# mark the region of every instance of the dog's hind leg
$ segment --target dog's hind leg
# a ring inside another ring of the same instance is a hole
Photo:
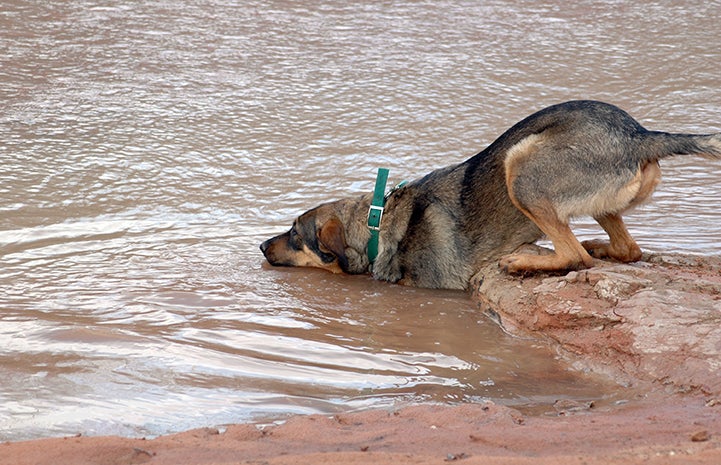
[[[631,262],[640,260],[642,256],[641,250],[629,233],[621,217],[621,212],[593,215],[596,220],[609,235],[610,242],[599,240],[584,241],[583,245],[594,258],[612,258],[622,262]],[[634,195],[626,205],[622,205],[622,212],[634,207],[649,199],[660,181],[661,175],[660,167],[657,162],[650,162],[639,169],[637,174],[616,197],[626,197],[625,191]]]
[[[621,214],[608,214],[601,216],[595,217],[596,220],[608,234],[610,239],[610,243],[602,240],[589,240],[582,243],[583,247],[595,258],[611,258],[626,263],[640,260],[642,255],[641,249],[630,235],[620,215]]]
[[[523,139],[508,150],[505,161],[506,181],[509,198],[516,207],[535,223],[553,244],[555,253],[550,255],[511,254],[501,258],[500,267],[510,273],[517,273],[541,271],[558,271],[592,266],[593,260],[572,232],[568,223],[568,215],[559,214],[559,202],[551,200],[558,193],[546,188],[547,156],[553,156],[553,152],[543,150],[548,138],[543,134],[534,134]]]
[[[591,267],[594,261],[572,232],[568,223],[561,220],[551,202],[545,201],[530,207],[523,208],[519,205],[519,209],[537,225],[553,243],[555,254],[545,255],[513,254],[502,257],[498,265],[505,271],[511,273],[517,273],[541,271],[559,271]]]

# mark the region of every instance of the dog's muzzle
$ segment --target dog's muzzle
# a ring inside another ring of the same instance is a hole
[[[259,247],[268,262],[269,263],[274,266],[291,266],[281,249],[279,251],[279,242],[283,242],[282,240],[287,233],[282,235],[271,238],[261,243]]]

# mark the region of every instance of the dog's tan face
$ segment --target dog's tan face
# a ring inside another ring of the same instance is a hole
[[[330,216],[328,212],[329,208],[319,207],[305,213],[296,219],[289,231],[263,242],[259,247],[270,264],[277,266],[312,267],[324,269],[335,273],[348,272],[348,263],[345,251],[347,246],[342,222],[335,216]]]

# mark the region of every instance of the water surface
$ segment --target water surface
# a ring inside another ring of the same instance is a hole
[[[318,271],[275,269],[264,266],[257,244],[288,227],[295,215],[325,200],[371,191],[376,167],[389,166],[392,180],[411,179],[475,154],[516,121],[549,104],[576,98],[601,99],[620,105],[651,129],[696,132],[721,131],[720,46],[715,3],[668,1],[652,4],[514,1],[366,2],[195,2],[7,1],[0,8],[0,378],[0,440],[80,433],[150,435],[239,421],[281,419],[292,413],[327,413],[421,401],[470,402],[485,399],[525,408],[545,407],[557,399],[622,399],[630,394],[613,382],[573,371],[543,342],[511,338],[481,315],[463,293],[412,289]],[[665,181],[652,202],[629,217],[630,229],[645,250],[721,254],[721,163],[681,157],[663,163]],[[600,228],[581,218],[576,228],[582,238],[598,236]]]

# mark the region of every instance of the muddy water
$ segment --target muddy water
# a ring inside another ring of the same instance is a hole
[[[476,2],[310,2],[190,2],[8,1],[0,11],[0,440],[78,433],[145,435],[254,419],[278,419],[292,413],[341,411],[418,401],[462,402],[489,399],[517,406],[544,406],[558,399],[621,399],[629,394],[609,381],[574,372],[541,342],[510,338],[482,316],[462,293],[407,289],[367,279],[265,267],[256,245],[263,239],[286,228],[296,214],[324,200],[371,190],[376,166],[388,166],[394,179],[411,178],[470,156],[531,110],[571,98],[596,98],[622,105],[650,128],[701,132],[721,129],[721,44],[715,2],[666,1],[650,6],[627,3],[508,1]],[[690,158],[664,163],[665,181],[651,206],[641,208],[628,223],[645,249],[721,254],[721,164]],[[598,235],[598,228],[581,219],[577,229],[584,237]]]

